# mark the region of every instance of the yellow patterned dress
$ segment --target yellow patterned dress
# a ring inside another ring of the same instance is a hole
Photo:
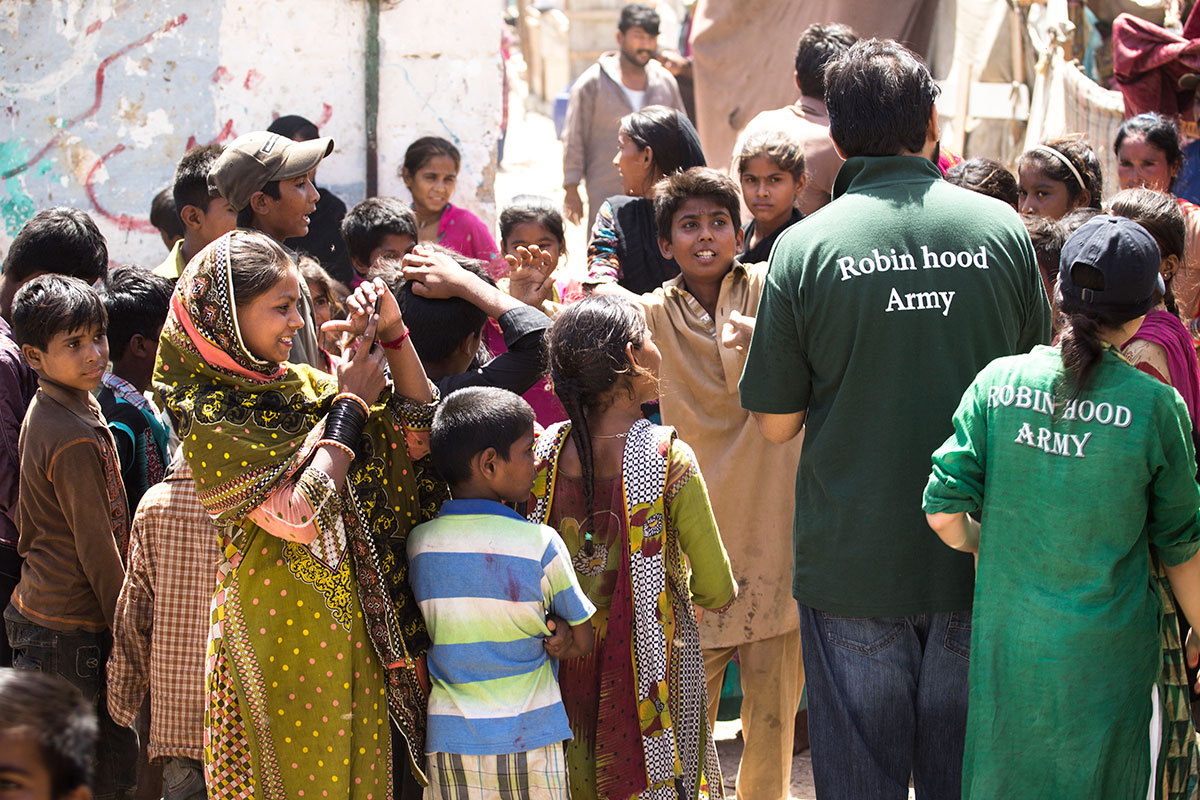
[[[309,462],[337,387],[330,377],[302,365],[263,363],[245,351],[237,327],[227,243],[238,231],[214,242],[192,261],[178,283],[160,345],[155,384],[175,422],[200,498],[223,534],[219,587],[214,597],[206,678],[205,758],[209,797],[269,800],[331,797],[382,800],[392,797],[390,717],[396,723],[416,775],[423,769],[425,697],[417,679],[417,662],[429,646],[424,624],[408,587],[404,542],[411,527],[434,513],[445,489],[426,472],[427,432],[432,407],[417,407],[385,393],[368,419],[342,490]],[[250,520],[281,487],[290,487],[314,516],[300,519],[316,537],[279,538]]]

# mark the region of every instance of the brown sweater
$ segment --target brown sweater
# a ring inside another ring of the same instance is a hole
[[[97,402],[89,395],[43,378],[22,424],[19,441],[20,473],[18,521],[18,552],[25,560],[12,602],[29,621],[53,630],[100,630],[111,628],[124,576],[123,559],[129,531],[129,517],[115,446]]]

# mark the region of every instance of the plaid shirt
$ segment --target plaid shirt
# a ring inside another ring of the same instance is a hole
[[[185,461],[178,459],[171,474],[145,494],[133,521],[127,573],[117,604],[112,655],[108,665],[108,699],[110,716],[121,725],[132,726],[148,689],[151,696],[151,728],[148,752],[151,759],[177,755],[199,760],[203,759],[204,669],[211,600],[216,588],[220,536],[197,497],[191,471]]]

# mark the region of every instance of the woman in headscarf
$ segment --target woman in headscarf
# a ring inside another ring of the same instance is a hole
[[[201,500],[222,533],[222,558],[213,606],[206,680],[205,759],[209,798],[294,799],[323,789],[354,798],[389,798],[391,793],[389,716],[396,729],[397,780],[406,763],[419,776],[423,764],[425,700],[423,658],[429,644],[424,623],[408,587],[405,542],[409,529],[434,513],[444,494],[425,457],[434,397],[390,292],[374,283],[364,284],[350,300],[351,318],[340,325],[363,340],[334,377],[288,361],[293,333],[300,328],[298,269],[286,251],[267,236],[237,229],[212,243],[192,260],[178,282],[161,340],[155,381],[176,426]],[[383,369],[385,357],[395,385],[388,386]]]
[[[653,187],[664,176],[706,164],[697,132],[683,112],[663,106],[649,106],[622,118],[618,135],[618,151],[613,161],[621,175],[625,195],[607,198],[598,211],[588,248],[588,276],[584,285],[614,281],[635,294],[650,292],[680,272],[675,260],[664,257],[659,248],[653,208]]]

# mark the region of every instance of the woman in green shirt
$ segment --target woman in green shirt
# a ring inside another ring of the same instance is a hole
[[[930,525],[948,546],[977,554],[968,722],[963,772],[964,798],[1105,798],[1176,797],[1195,790],[1186,775],[1165,786],[1160,768],[1165,760],[1159,639],[1163,611],[1149,573],[1151,552],[1162,561],[1186,616],[1200,620],[1200,492],[1194,479],[1194,455],[1186,406],[1175,391],[1132,367],[1118,349],[1138,328],[1160,287],[1158,247],[1144,228],[1124,218],[1098,216],[1077,230],[1064,246],[1060,263],[1059,304],[1066,318],[1059,345],[993,361],[965,392],[954,418],[955,433],[933,455],[933,470],[923,501]]]

